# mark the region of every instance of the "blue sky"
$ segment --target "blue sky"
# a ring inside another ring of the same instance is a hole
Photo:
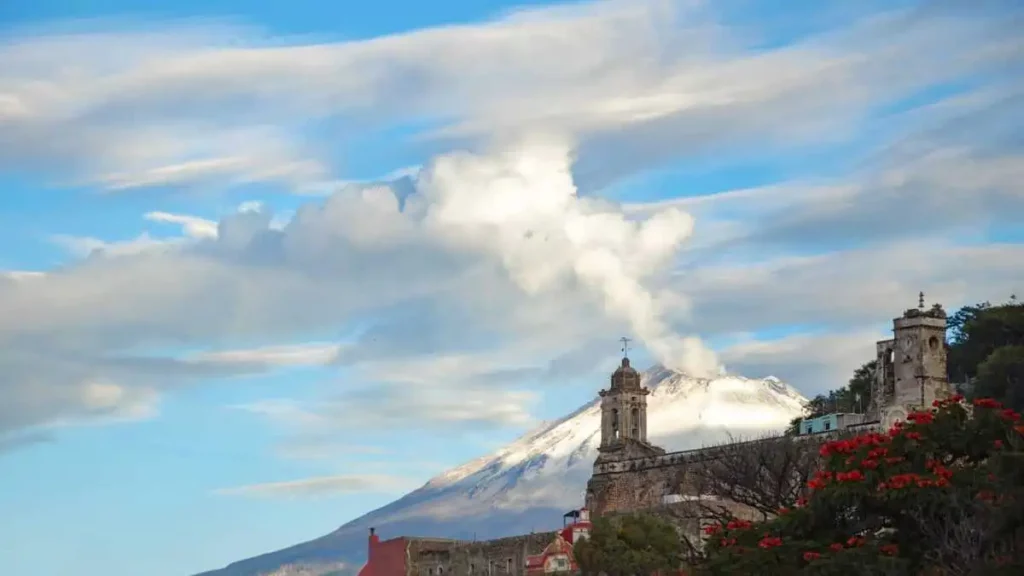
[[[980,2],[969,12],[941,2],[610,2],[551,5],[540,2],[130,2],[7,0],[0,9],[0,392],[0,571],[28,575],[186,575],[319,536],[419,485],[435,474],[497,448],[543,420],[560,417],[592,398],[616,360],[620,334],[638,339],[637,364],[668,363],[679,369],[779,376],[809,395],[841,384],[871,353],[890,316],[915,303],[918,290],[950,307],[1024,291],[1022,227],[1022,47],[1011,23],[1020,10],[1009,0]],[[683,336],[699,336],[716,360],[680,348]],[[393,198],[411,193],[402,212]]]

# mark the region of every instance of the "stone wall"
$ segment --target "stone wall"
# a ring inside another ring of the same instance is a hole
[[[554,539],[557,532],[544,532],[477,542],[411,539],[408,550],[409,558],[409,576],[465,576],[469,575],[492,576],[523,576],[525,572],[526,556],[540,554]]]
[[[687,473],[695,466],[711,461],[720,456],[724,449],[734,448],[738,445],[766,441],[755,440],[748,442],[669,453],[652,457],[604,463],[596,466],[587,488],[587,506],[595,516],[611,513],[641,511],[673,503],[665,499],[675,496],[698,496],[692,475]]]

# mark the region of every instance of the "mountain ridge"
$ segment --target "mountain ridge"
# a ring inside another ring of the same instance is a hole
[[[365,560],[367,528],[374,525],[383,538],[408,536],[485,539],[556,528],[564,511],[582,504],[584,488],[591,473],[600,434],[600,398],[596,398],[562,418],[538,426],[495,452],[472,460],[433,477],[417,489],[384,506],[348,522],[323,537],[243,560],[195,576],[321,576],[356,572]],[[657,365],[641,373],[642,381],[652,391],[648,399],[648,426],[650,441],[674,452],[782,430],[801,411],[806,398],[772,375],[758,380],[730,374],[714,378],[692,378]]]

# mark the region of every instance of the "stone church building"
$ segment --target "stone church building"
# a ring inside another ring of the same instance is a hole
[[[611,376],[608,388],[600,391],[601,417],[599,453],[586,489],[585,508],[566,514],[576,521],[562,530],[480,542],[400,537],[381,542],[371,528],[368,561],[359,576],[431,576],[484,574],[531,576],[562,572],[564,566],[576,567],[571,555],[571,544],[589,535],[589,515],[621,514],[643,510],[668,517],[681,529],[682,536],[699,541],[701,520],[696,503],[706,499],[692,477],[694,467],[719,458],[728,445],[670,452],[652,444],[647,437],[647,397],[651,391],[641,383],[641,376],[626,356]],[[930,407],[933,401],[953,394],[946,375],[946,313],[938,303],[926,310],[922,293],[918,308],[906,310],[902,316],[893,320],[893,338],[876,343],[877,369],[869,406],[862,414],[830,414],[801,424],[799,435],[815,442],[840,431],[885,429],[915,410]],[[733,502],[715,502],[739,517],[757,518],[753,511]]]

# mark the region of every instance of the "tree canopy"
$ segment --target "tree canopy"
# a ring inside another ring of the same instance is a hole
[[[794,508],[780,510],[778,517],[758,524],[734,520],[708,526],[707,558],[696,567],[695,573],[708,576],[729,575],[952,575],[998,576],[1024,573],[1024,429],[1020,414],[990,399],[978,399],[969,407],[958,397],[937,405],[933,410],[912,414],[907,425],[898,425],[884,434],[871,433],[825,444],[821,450],[824,467],[808,484],[809,493]]]
[[[679,536],[672,524],[656,516],[645,514],[636,514],[614,517],[595,518],[589,539],[577,542],[574,547],[574,554],[582,575],[631,576],[638,574],[666,573],[677,570],[681,566],[683,549]]]

